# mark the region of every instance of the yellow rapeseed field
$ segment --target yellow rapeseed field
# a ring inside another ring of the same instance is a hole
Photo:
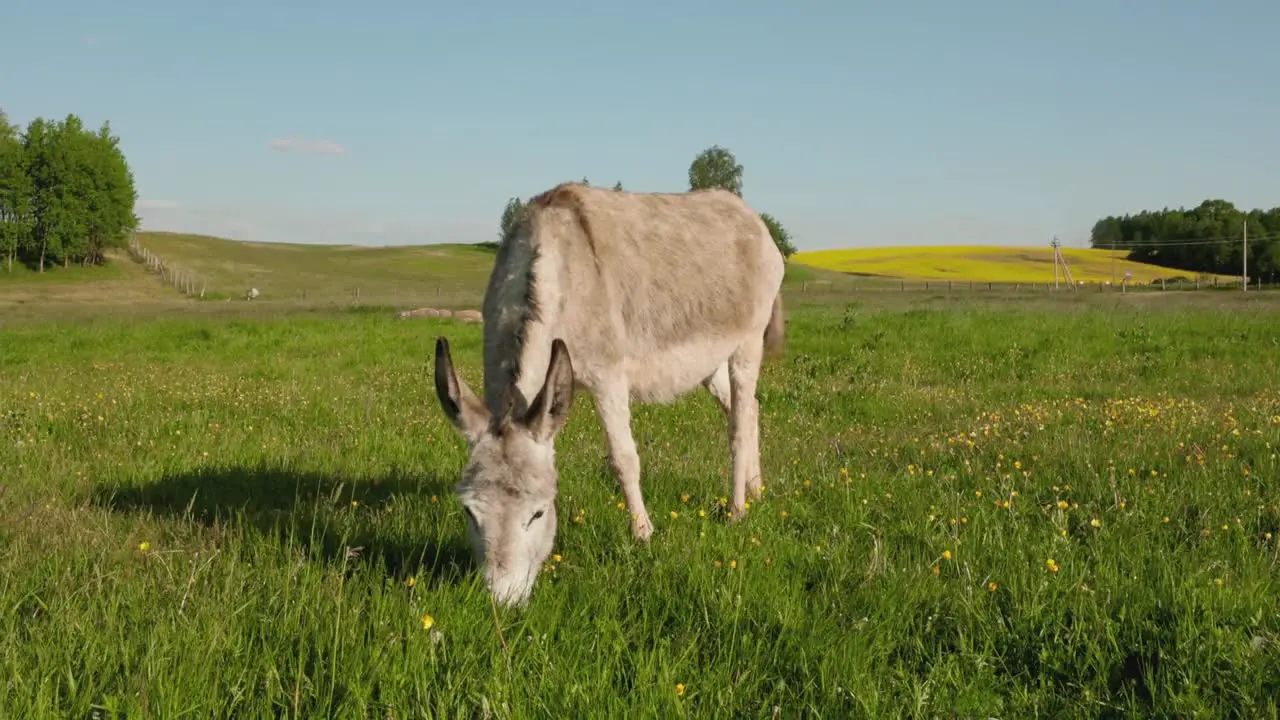
[[[951,280],[997,282],[1051,282],[1055,279],[1052,248],[985,246],[911,246],[862,248],[798,252],[790,258],[793,262],[831,271],[885,277],[928,280]],[[1122,281],[1126,272],[1132,273],[1131,283],[1149,283],[1160,278],[1194,277],[1193,273],[1125,260],[1124,252],[1095,249],[1061,248],[1073,280],[1091,283],[1108,282],[1114,277],[1116,282]],[[1220,276],[1220,281],[1230,280]]]

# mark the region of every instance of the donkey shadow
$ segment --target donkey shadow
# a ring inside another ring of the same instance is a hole
[[[359,565],[382,570],[391,578],[414,574],[427,585],[459,582],[475,568],[471,551],[461,534],[420,541],[392,517],[354,518],[351,513],[413,498],[447,494],[448,482],[434,474],[395,474],[374,478],[342,478],[331,475],[269,466],[206,469],[163,476],[159,481],[135,484],[103,484],[92,489],[90,504],[122,513],[142,513],[182,520],[216,532],[239,530],[296,550],[315,561],[343,566],[349,574]]]

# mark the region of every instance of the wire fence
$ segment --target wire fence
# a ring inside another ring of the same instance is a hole
[[[993,293],[1016,293],[1039,294],[1050,292],[1156,292],[1212,290],[1225,291],[1246,289],[1241,279],[1225,280],[1220,277],[1208,278],[1160,278],[1147,283],[1123,281],[1114,284],[1109,281],[1009,282],[969,280],[913,280],[884,278],[837,280],[814,280],[797,283],[794,291],[804,294],[844,294],[864,292]],[[1280,283],[1266,282],[1261,277],[1248,280],[1247,291],[1275,290],[1280,287]]]
[[[141,245],[136,238],[131,237],[128,247],[129,256],[141,264],[156,275],[164,283],[171,286],[184,296],[197,296],[203,298],[207,290],[207,284],[199,279],[197,275],[188,269],[170,263],[157,254]]]

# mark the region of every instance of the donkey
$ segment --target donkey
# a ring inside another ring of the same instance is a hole
[[[742,517],[748,497],[760,494],[758,378],[764,357],[783,352],[785,327],[781,295],[784,261],[761,217],[732,192],[716,189],[676,193],[636,193],[565,182],[531,199],[524,217],[498,250],[483,303],[483,400],[455,373],[446,337],[436,338],[434,384],[444,414],[468,444],[469,458],[456,489],[467,519],[469,537],[491,595],[502,605],[524,605],[555,539],[557,482],[554,441],[565,422],[578,388],[589,390],[606,434],[610,463],[631,514],[631,532],[638,541],[648,541],[653,530],[640,488],[640,461],[631,431],[630,402],[669,403],[702,385],[716,398],[728,419],[732,470],[731,521]]]

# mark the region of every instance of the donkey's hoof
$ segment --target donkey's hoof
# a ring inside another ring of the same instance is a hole
[[[652,535],[652,524],[647,516],[640,519],[633,519],[631,526],[632,535],[637,542],[647,543]]]

